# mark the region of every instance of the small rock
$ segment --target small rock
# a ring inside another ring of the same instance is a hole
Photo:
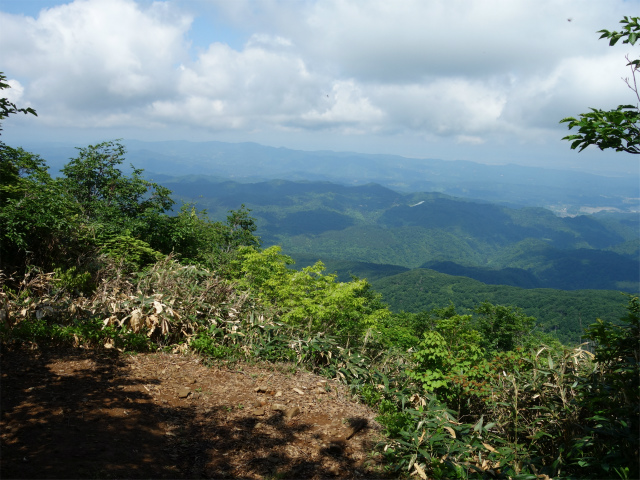
[[[293,388],[293,391],[301,395],[304,395],[304,392],[301,390],[297,388]]]
[[[272,410],[285,412],[287,409],[288,408],[284,405],[276,403],[275,403],[271,405]]]
[[[260,408],[255,408],[252,413],[257,416],[261,416],[265,415],[265,411],[264,407],[258,407]]]
[[[181,387],[178,391],[178,397],[181,398],[187,398],[191,392],[189,388],[190,387]]]
[[[321,388],[317,388],[315,391],[316,394],[325,394],[327,393],[325,389]]]
[[[254,391],[257,393],[265,393],[268,391],[268,387],[264,386],[259,386],[254,389]]]
[[[299,407],[296,406],[286,410],[284,413],[286,420],[290,420],[294,417],[300,414],[301,412]]]
[[[275,398],[277,398],[283,396],[283,395],[282,391],[277,391],[275,394]]]

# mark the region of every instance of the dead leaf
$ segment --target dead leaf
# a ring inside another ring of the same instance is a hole
[[[147,327],[151,328],[158,324],[158,319],[157,315],[153,314],[146,317],[146,323]]]
[[[131,314],[130,321],[129,321],[131,329],[132,329],[134,333],[138,333],[140,329],[141,323],[142,313],[140,309],[135,309]]]
[[[158,301],[154,301],[153,304],[155,309],[155,313],[158,314],[162,313],[163,309],[163,305],[159,302]]]
[[[456,435],[455,430],[454,432],[453,428],[446,426],[444,426],[444,430],[445,429],[450,433],[451,437],[455,439],[457,438]]]
[[[170,329],[170,325],[166,318],[163,318],[161,322],[161,324],[162,334],[165,335],[169,333]]]
[[[488,449],[489,451],[493,452],[497,452],[497,450],[487,443],[482,443],[484,447]]]
[[[427,476],[422,467],[416,462],[414,465],[415,470],[413,474],[415,475],[417,473],[423,480],[427,480]]]

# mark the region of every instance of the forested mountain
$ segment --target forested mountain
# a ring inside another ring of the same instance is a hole
[[[409,158],[392,155],[377,155],[348,152],[318,151],[304,151],[270,147],[253,143],[191,142],[182,141],[148,142],[129,140],[124,142],[128,150],[128,160],[139,168],[162,175],[207,175],[245,183],[279,179],[295,181],[325,181],[352,186],[376,183],[404,193],[420,191],[438,192],[458,197],[481,199],[501,204],[548,207],[562,214],[589,213],[605,208],[632,211],[638,211],[638,174],[615,177],[609,177],[579,172],[510,165],[485,165],[467,161],[450,161]],[[24,145],[28,150],[45,155],[54,172],[76,154],[72,144],[35,143]]]
[[[535,207],[511,208],[486,202],[457,198],[438,193],[420,193],[402,194],[377,184],[348,186],[326,182],[294,182],[282,180],[253,183],[241,183],[200,176],[163,178],[162,183],[185,201],[193,201],[215,218],[223,218],[227,211],[245,204],[256,219],[259,234],[265,245],[280,245],[292,256],[311,255],[317,259],[394,265],[407,268],[427,268],[450,274],[470,277],[486,283],[510,285],[526,288],[601,289],[637,291],[639,278],[638,219],[637,214],[605,213],[572,217],[559,217],[547,209]]]
[[[405,311],[415,313],[454,306],[459,313],[470,313],[482,302],[519,307],[526,314],[537,319],[542,330],[552,334],[566,344],[580,343],[586,320],[597,318],[607,321],[614,321],[624,313],[624,306],[621,300],[625,298],[621,292],[609,290],[581,290],[569,291],[546,288],[533,288],[530,284],[522,288],[508,285],[510,280],[521,281],[524,276],[519,272],[501,282],[492,277],[480,282],[461,272],[449,274],[426,268],[408,269],[403,267],[362,262],[334,260],[323,261],[327,272],[336,274],[339,281],[348,281],[354,277],[368,279],[374,289],[382,295],[382,300],[395,312]],[[294,256],[296,270],[315,264],[317,258],[312,255]],[[507,276],[510,269],[505,269],[502,274]],[[532,284],[536,281],[532,274]]]
[[[541,323],[543,331],[553,333],[565,344],[576,344],[581,342],[586,319],[600,318],[604,320],[613,321],[623,315],[624,311],[621,301],[624,297],[620,292],[607,290],[587,290],[567,291],[551,289],[525,289],[503,285],[489,285],[466,277],[449,275],[426,269],[415,269],[408,272],[372,280],[372,286],[383,295],[383,299],[395,311],[417,312],[445,307],[450,303],[456,306],[456,311],[469,313],[482,302],[520,307],[527,315],[534,317]]]

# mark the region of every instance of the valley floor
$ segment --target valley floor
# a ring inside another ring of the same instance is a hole
[[[353,402],[344,386],[303,371],[290,364],[258,364],[236,363],[224,366],[206,366],[199,357],[165,353],[125,355],[113,350],[57,349],[31,348],[21,345],[4,345],[1,354],[1,443],[0,478],[310,478],[382,478],[380,460],[371,453],[380,435],[374,412],[361,404]]]

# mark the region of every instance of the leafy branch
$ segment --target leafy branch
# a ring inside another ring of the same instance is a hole
[[[640,111],[637,105],[619,105],[616,109],[608,111],[591,108],[591,112],[580,114],[578,119],[571,117],[563,118],[559,123],[568,123],[568,129],[578,128],[578,133],[563,137],[563,140],[571,141],[571,149],[579,148],[579,152],[591,145],[595,145],[601,150],[610,149],[635,154],[640,154],[640,141],[638,137],[640,130]],[[600,39],[609,38],[609,45],[613,46],[622,39],[622,43],[634,46],[640,35],[640,17],[625,17],[621,21],[623,27],[620,32],[616,31],[600,30]],[[623,79],[629,88],[633,91],[640,102],[635,73],[640,67],[640,59],[630,60],[627,55],[628,66],[630,66],[633,80]]]
[[[37,115],[36,111],[32,107],[24,108],[18,108],[15,104],[11,102],[6,98],[0,98],[0,120],[7,118],[9,115],[14,114],[21,112],[21,113]],[[11,87],[6,81],[6,76],[0,71],[0,90],[11,88]]]

